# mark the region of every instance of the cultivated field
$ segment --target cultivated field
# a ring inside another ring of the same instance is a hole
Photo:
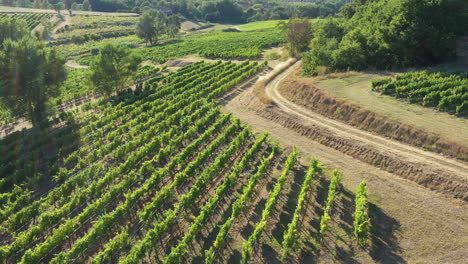
[[[45,13],[23,13],[25,14],[19,13],[2,13],[0,8],[0,19],[5,18],[11,18],[24,20],[26,22],[28,29],[32,30],[33,29],[41,22],[41,19],[45,19],[47,20],[51,18],[53,14]]]
[[[3,139],[1,146],[6,156],[2,157],[2,221],[0,257],[8,263],[69,263],[74,262],[109,263],[179,263],[183,260],[190,260],[196,263],[213,262],[279,262],[286,249],[290,249],[284,258],[289,261],[333,256],[346,259],[349,251],[361,251],[352,234],[353,193],[340,187],[341,173],[334,171],[330,185],[318,161],[299,163],[297,150],[283,150],[265,134],[255,134],[237,119],[222,113],[215,100],[236,84],[262,70],[265,64],[247,63],[194,63],[177,71],[151,79],[145,83],[145,90],[126,91],[112,98],[82,106],[83,113],[73,111],[62,117],[48,137],[39,137],[25,133],[15,133]],[[345,244],[338,242],[332,233],[328,234],[322,225],[340,233]],[[327,212],[337,221],[319,224],[321,215]],[[286,232],[295,214],[295,225],[302,223],[297,232]],[[380,257],[365,253],[363,259]],[[295,243],[283,244],[286,237]],[[337,194],[328,190],[338,190]]]
[[[26,18],[30,29],[41,32],[40,18],[49,18],[54,27],[43,39],[44,45],[55,48],[65,59],[67,77],[47,99],[48,121],[35,127],[0,103],[0,263],[122,263],[195,263],[269,263],[463,263],[468,257],[468,135],[466,74],[448,75],[444,73],[344,72],[306,78],[302,73],[307,57],[291,57],[291,34],[283,34],[277,25],[284,20],[257,21],[245,24],[219,24],[215,22],[184,20],[178,32],[164,31],[154,45],[149,45],[135,34],[140,14],[63,11],[62,21],[53,10],[0,7],[0,16],[16,16]],[[121,89],[101,92],[92,85],[91,75],[107,44],[118,44],[138,60]],[[308,20],[315,35],[339,28],[339,18]],[[443,72],[442,65],[430,70]]]

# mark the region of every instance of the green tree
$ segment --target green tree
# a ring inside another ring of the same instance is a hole
[[[29,30],[27,29],[27,25],[25,21],[23,20],[16,20],[12,18],[2,18],[4,19],[0,19],[0,48],[1,46],[5,40],[10,39],[14,41],[20,40],[21,39],[25,36],[29,35]]]
[[[145,40],[150,43],[150,45],[157,43],[159,37],[166,32],[167,16],[162,12],[158,10],[152,10],[150,11],[144,12],[142,16],[141,16],[137,25],[137,30],[136,32],[139,37]]]
[[[41,7],[41,0],[34,0],[33,3],[33,8],[40,9]]]
[[[287,47],[292,55],[297,55],[307,50],[310,42],[312,38],[312,26],[309,20],[307,19],[292,18],[286,23],[281,23],[280,25],[281,29],[287,40]]]
[[[51,4],[47,1],[49,0],[43,0],[41,3],[41,8],[44,9],[54,9],[52,8],[54,7],[50,8]]]
[[[46,47],[43,43],[30,36],[26,36],[17,41],[10,39],[6,39],[3,43],[3,48],[0,52],[0,70],[1,78],[0,93],[4,103],[12,109],[18,115],[25,114],[35,127],[39,126],[46,119],[47,113],[47,104],[49,97],[58,95],[58,85],[66,79],[66,72],[64,67],[65,59],[59,56],[55,49]]]
[[[27,0],[17,0],[16,2],[16,6],[19,7],[27,7],[29,6],[27,5],[31,3]]]
[[[129,84],[133,75],[137,69],[141,59],[133,54],[131,52],[130,48],[120,45],[111,44],[109,43],[102,47],[99,53],[90,65],[90,72],[89,79],[91,84],[95,89],[96,91],[106,95],[110,95],[115,91],[121,90]]]
[[[92,7],[89,1],[90,0],[84,0],[81,6],[81,10],[84,11],[91,11],[92,9]]]
[[[69,9],[71,8],[72,2],[74,0],[62,0],[63,4],[64,4],[64,8],[68,10]]]
[[[305,76],[317,75],[321,73],[327,73],[328,69],[324,65],[333,65],[334,61],[333,51],[337,49],[339,43],[337,39],[333,38],[325,38],[322,37],[318,38],[314,38],[311,43],[311,49],[303,54],[302,58],[303,62],[303,71]],[[323,47],[322,49],[313,48],[318,46]]]
[[[65,9],[64,8],[64,6],[63,2],[59,2],[54,5],[55,9],[59,15],[61,14],[61,10]]]
[[[72,6],[71,4],[71,8],[73,11],[77,11],[81,9],[80,4],[76,3],[78,2],[73,2]]]
[[[342,69],[348,69],[352,68],[357,70],[361,70],[367,68],[367,59],[370,55],[366,52],[370,49],[367,45],[365,36],[358,30],[355,30],[350,32],[344,37],[339,45],[337,50],[333,51],[333,55],[334,67]]]
[[[174,38],[179,31],[181,27],[181,24],[180,19],[178,15],[172,15],[167,18],[166,29],[166,33],[172,38]]]

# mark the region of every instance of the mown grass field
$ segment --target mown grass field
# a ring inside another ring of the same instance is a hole
[[[248,31],[261,30],[275,28],[277,27],[278,23],[283,22],[287,22],[287,20],[269,20],[267,21],[261,21],[253,22],[241,25],[238,26],[239,29],[243,31]]]
[[[335,96],[374,112],[382,114],[391,118],[427,131],[435,133],[463,145],[468,146],[466,139],[468,136],[467,126],[468,128],[468,120],[429,108],[409,103],[390,96],[381,95],[371,90],[371,80],[387,78],[393,76],[393,73],[350,73],[346,76],[338,76],[335,78],[331,77],[323,80],[313,81],[320,88],[325,90]]]

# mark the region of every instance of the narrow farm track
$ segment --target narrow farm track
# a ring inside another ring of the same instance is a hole
[[[266,93],[276,104],[280,109],[289,114],[297,117],[304,121],[312,124],[316,126],[324,128],[330,131],[334,136],[352,140],[358,144],[363,144],[384,153],[397,156],[400,160],[417,163],[425,166],[446,172],[450,172],[454,177],[459,177],[463,180],[468,180],[468,165],[464,162],[448,158],[433,152],[427,151],[393,140],[374,134],[359,129],[336,120],[331,119],[298,105],[286,99],[280,94],[279,89],[282,80],[294,71],[301,63],[297,62],[266,85]]]
[[[70,24],[72,19],[69,15],[63,14],[63,20],[61,21],[52,29],[50,37],[50,40],[55,40],[58,34],[57,31],[60,29],[65,27],[65,26]],[[58,17],[55,18],[58,19]]]

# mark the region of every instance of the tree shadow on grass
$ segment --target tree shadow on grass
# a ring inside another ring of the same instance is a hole
[[[240,251],[236,250],[235,249],[229,258],[227,262],[229,264],[236,264],[240,263],[242,259],[242,255]]]
[[[261,246],[261,253],[265,262],[265,263],[272,264],[280,264],[283,262],[281,262],[279,254],[277,253],[275,249],[274,249],[269,245],[265,243],[264,242]]]
[[[369,206],[369,214],[371,218],[370,246],[369,253],[373,260],[379,263],[406,263],[406,261],[400,256],[401,250],[396,234],[401,224],[395,219],[391,217],[374,204],[370,203]]]
[[[79,148],[80,142],[79,127],[73,115],[64,115],[65,121],[61,124],[54,127],[48,126],[37,128],[24,129],[21,131],[15,132],[1,139],[0,140],[0,149],[2,153],[0,160],[0,192],[10,192],[15,185],[20,185],[24,184],[29,189],[39,193],[44,192],[50,186],[55,184],[52,177],[57,173],[63,159]]]
[[[286,198],[287,200],[283,207],[279,216],[279,220],[272,232],[273,236],[278,243],[281,244],[283,240],[283,235],[286,230],[288,225],[292,220],[295,209],[297,205],[301,187],[305,177],[305,167],[301,167],[300,169],[293,169],[294,177],[291,185],[291,189],[288,193]]]

